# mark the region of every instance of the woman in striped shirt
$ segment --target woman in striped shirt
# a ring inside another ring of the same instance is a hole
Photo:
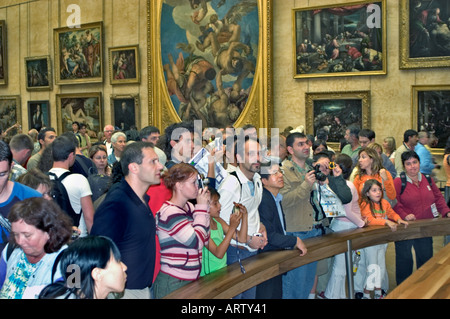
[[[202,260],[202,249],[209,239],[210,216],[209,211],[210,195],[206,188],[199,189],[199,174],[193,166],[185,163],[180,163],[171,167],[164,178],[164,182],[168,189],[172,191],[172,198],[164,203],[156,216],[157,232],[161,248],[161,269],[154,283],[154,298],[162,298],[173,291],[198,278],[201,270]],[[190,201],[195,198],[197,203],[195,207]]]

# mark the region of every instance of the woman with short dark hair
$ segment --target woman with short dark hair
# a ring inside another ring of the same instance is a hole
[[[405,172],[395,179],[394,183],[397,194],[397,205],[393,208],[401,218],[407,221],[412,221],[420,219],[431,219],[440,215],[444,217],[450,217],[450,209],[447,205],[444,198],[432,178],[428,178],[420,172],[420,159],[415,151],[410,150],[401,154],[401,159]],[[433,241],[432,237],[427,237],[395,242],[396,260],[396,280],[398,285],[406,279],[412,273],[413,267],[412,248],[414,247],[417,269],[433,256]]]
[[[39,197],[33,197],[21,201],[14,204],[8,216],[11,225],[10,242],[3,251],[0,263],[0,299],[28,299],[37,298],[42,288],[59,278],[62,274],[56,269],[58,255],[66,248],[72,233],[72,224],[70,219],[59,207],[55,202]]]

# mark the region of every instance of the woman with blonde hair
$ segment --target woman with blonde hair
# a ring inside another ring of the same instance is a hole
[[[396,142],[394,137],[390,136],[391,137],[386,137],[383,141],[383,148],[385,153],[393,164],[394,164],[395,160]]]

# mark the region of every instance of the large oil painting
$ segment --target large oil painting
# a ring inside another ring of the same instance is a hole
[[[329,132],[328,141],[334,149],[339,149],[339,143],[343,141],[346,129],[351,126],[356,126],[362,128],[370,128],[370,91],[347,91],[345,92],[330,92],[306,93],[305,101],[306,113],[306,133],[316,135],[317,130],[324,128]]]
[[[386,74],[387,70],[386,65],[386,1],[366,1],[352,2],[339,6],[333,5],[295,9],[293,11],[294,78],[328,77],[356,75],[373,75]]]
[[[160,27],[161,41],[161,57],[165,80],[172,104],[181,120],[201,120],[203,127],[225,127],[234,124],[240,116],[249,100],[249,96],[253,86],[259,51],[260,30],[258,8],[258,0],[208,0],[166,0],[162,2]]]
[[[58,135],[68,131],[72,131],[72,123],[75,122],[87,124],[86,125],[88,133],[92,140],[97,138],[97,133],[103,130],[102,113],[102,103],[101,92],[94,92],[90,93],[56,94],[57,106],[57,113]]]
[[[418,131],[423,130],[430,132],[433,138],[430,145],[433,151],[439,153],[443,153],[447,140],[450,136],[450,85],[426,85],[422,86],[412,86],[412,110],[413,128],[417,129]]]
[[[0,96],[0,128],[4,131],[9,128],[17,124],[21,125],[21,100],[20,95],[15,95],[13,96]],[[13,128],[11,132],[12,134],[11,136],[18,133],[17,128]]]
[[[444,67],[450,66],[450,1],[446,0],[401,0],[400,5],[400,69]]]
[[[102,82],[103,78],[103,22],[83,24],[80,28],[72,28],[68,27],[60,28],[54,30],[55,51],[55,73],[56,83],[60,85],[65,84],[76,84],[95,83]]]

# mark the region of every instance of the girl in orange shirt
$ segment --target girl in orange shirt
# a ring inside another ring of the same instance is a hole
[[[383,198],[382,184],[378,181],[374,179],[370,179],[365,182],[361,192],[360,205],[362,218],[366,217],[369,226],[375,225],[386,226],[390,227],[393,232],[397,229],[397,224],[401,224],[408,225],[392,208],[388,201]],[[382,298],[381,289],[381,279],[384,278],[386,272],[385,253],[386,255],[387,243],[364,248],[367,260],[367,273],[366,284],[364,290],[364,298],[370,298],[370,291],[374,290],[374,298],[378,299]]]

